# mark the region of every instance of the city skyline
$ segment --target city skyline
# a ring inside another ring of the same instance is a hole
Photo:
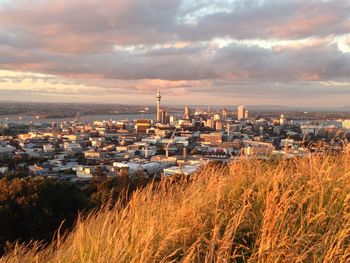
[[[72,2],[67,0],[49,1],[16,1],[0,0],[0,100],[8,101],[84,102],[141,104],[153,104],[155,92],[159,89],[164,96],[164,105],[206,105],[270,105],[324,107],[349,106],[350,92],[350,3],[344,0],[332,1],[250,1],[227,0],[223,1],[197,1],[187,0],[161,1],[155,0],[145,1],[79,0]]]

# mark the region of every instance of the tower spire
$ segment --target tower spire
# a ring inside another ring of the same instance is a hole
[[[160,110],[160,105],[161,99],[160,88],[158,88],[156,99],[157,103],[157,117],[156,115],[157,119],[157,122],[160,122],[161,121]]]

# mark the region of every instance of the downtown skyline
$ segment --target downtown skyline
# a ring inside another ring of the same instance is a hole
[[[236,105],[240,104],[324,107],[350,106],[350,2],[345,0],[331,1],[234,1],[204,1],[179,0],[167,1],[155,0],[143,1],[131,0],[113,1],[79,0],[72,2],[66,0],[48,1],[15,1],[0,0],[0,100],[7,101],[80,102],[152,104],[157,88],[166,95],[165,104]]]

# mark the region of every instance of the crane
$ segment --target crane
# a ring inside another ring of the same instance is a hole
[[[171,143],[173,143],[173,140],[175,136],[175,134],[177,130],[177,128],[175,128],[173,133],[172,134],[168,143],[165,148],[166,153],[166,157],[169,157],[169,148]]]

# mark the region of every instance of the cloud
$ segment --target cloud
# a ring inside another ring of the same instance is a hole
[[[283,1],[215,1],[211,4],[207,1],[186,1],[174,0],[170,1],[154,0],[145,1],[141,0],[122,0],[118,1],[108,0],[101,1],[95,0],[70,0],[47,1],[41,0],[33,2],[14,0],[11,7],[4,7],[0,9],[0,23],[5,32],[1,36],[1,42],[15,47],[38,48],[61,53],[86,53],[111,51],[113,45],[122,45],[154,44],[180,40],[187,41],[205,41],[219,37],[230,37],[238,39],[263,38],[303,38],[311,36],[322,36],[347,33],[350,27],[349,15],[350,11],[350,4],[347,0],[329,1],[303,1],[299,0]],[[192,17],[191,23],[186,21]]]
[[[317,80],[334,80],[344,78],[348,78],[350,70],[350,54],[341,52],[336,45],[329,42],[312,40],[308,45],[299,44],[285,45],[278,45],[271,49],[234,43],[226,46],[213,48],[208,44],[195,44],[179,48],[175,47],[144,47],[138,51],[129,52],[121,51],[110,53],[70,55],[66,56],[41,53],[36,51],[28,52],[24,55],[20,53],[0,57],[0,65],[7,70],[20,70],[24,71],[32,69],[49,74],[57,75],[88,82],[92,79],[100,79],[103,87],[103,81],[108,79],[125,80],[157,79],[174,81],[187,80],[225,79],[230,80],[282,81]]]
[[[265,38],[276,38],[281,39],[290,38],[294,39],[315,36],[324,36],[338,34],[343,34],[348,32],[350,23],[349,17],[350,9],[350,4],[347,0],[331,1],[317,1],[313,0],[309,1],[296,0],[286,1],[258,1],[254,0],[252,1],[233,1],[226,10],[221,11],[208,14],[201,17],[191,23],[183,29],[185,37],[192,39],[209,39],[213,37],[220,37],[229,36],[236,39]]]
[[[40,85],[42,92],[82,93],[89,89],[121,94],[150,94],[158,87],[169,90],[170,94],[180,93],[184,96],[197,93],[217,94],[221,92],[240,95],[239,90],[248,94],[278,94],[292,97],[295,90],[310,95],[317,93],[317,86],[320,94],[346,93],[347,85],[340,87],[333,83],[349,83],[350,61],[350,3],[346,0],[331,1],[273,0],[215,0],[211,1],[203,0],[119,0],[77,0],[37,1],[14,0],[0,5],[0,69],[21,72],[10,78],[0,78],[2,85],[13,83],[28,83],[34,87]],[[44,74],[45,76],[32,76],[31,81],[23,78],[23,72]],[[70,85],[81,86],[71,91]],[[319,83],[331,83],[327,87]],[[46,92],[42,83],[46,83]]]
[[[108,0],[101,1],[97,0],[81,0],[71,1],[67,0],[51,1],[45,1],[41,0],[29,3],[25,1],[15,0],[11,8],[0,8],[0,24],[9,33],[2,36],[2,42],[13,46],[45,49],[53,52],[68,53],[77,53],[110,51],[113,45],[117,44],[122,45],[126,44],[155,43],[162,40],[169,40],[170,34],[168,28],[174,26],[174,20],[181,1],[175,0],[170,1],[152,0],[148,1],[136,0],[122,0],[118,1]]]

